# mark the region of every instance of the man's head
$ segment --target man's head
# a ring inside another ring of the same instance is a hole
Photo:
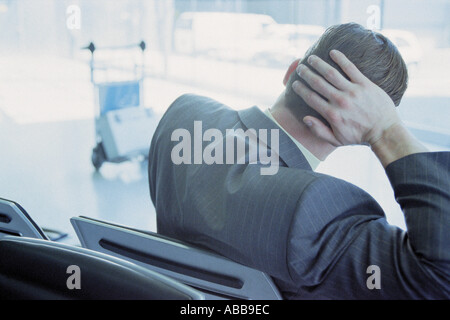
[[[348,23],[329,27],[315,44],[306,52],[305,56],[301,59],[300,63],[307,65],[311,70],[315,70],[307,63],[307,58],[311,55],[316,55],[335,68],[348,79],[348,78],[339,66],[330,58],[329,53],[332,49],[336,49],[342,52],[364,75],[381,88],[390,96],[396,106],[398,106],[407,87],[408,75],[406,65],[394,44],[388,39],[380,34],[364,28],[360,25],[355,23]],[[291,68],[287,75],[285,96],[286,106],[298,117],[300,121],[307,115],[312,115],[327,123],[320,115],[306,104],[292,89],[292,83],[297,80],[301,81],[307,85],[298,75],[294,68]]]

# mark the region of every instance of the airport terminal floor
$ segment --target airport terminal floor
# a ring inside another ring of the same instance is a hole
[[[65,241],[77,244],[69,220],[73,216],[83,215],[147,229],[154,229],[155,213],[149,198],[147,177],[144,162],[130,162],[118,164],[106,163],[99,171],[95,171],[90,161],[94,133],[92,120],[74,120],[70,121],[19,125],[3,120],[0,131],[2,150],[1,164],[2,172],[1,194],[3,198],[13,200],[21,204],[42,228],[57,229],[70,235]],[[78,132],[74,137],[73,132]]]

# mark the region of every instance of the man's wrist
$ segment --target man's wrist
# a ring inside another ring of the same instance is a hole
[[[392,125],[383,131],[378,139],[370,144],[372,150],[385,168],[391,163],[410,154],[424,152],[428,152],[427,148],[420,143],[407,129],[401,122],[399,122]]]

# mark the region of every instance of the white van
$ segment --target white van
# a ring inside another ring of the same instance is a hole
[[[276,23],[274,19],[268,15],[258,14],[218,12],[186,12],[181,14],[177,20],[174,33],[174,48],[176,52],[187,54],[207,54],[214,55],[232,52],[237,55],[245,54],[243,50],[251,47],[251,43],[259,39],[264,38],[265,31],[267,27]]]

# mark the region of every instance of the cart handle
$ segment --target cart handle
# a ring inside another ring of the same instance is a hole
[[[128,45],[122,46],[115,46],[103,47],[100,49],[105,50],[105,49],[110,50],[125,49],[132,48],[136,46],[140,47],[142,51],[145,51],[146,47],[146,43],[143,41],[139,42],[141,43]],[[94,44],[92,41],[88,46],[80,48],[84,50],[86,49],[88,50],[93,54],[96,49],[97,49]]]

